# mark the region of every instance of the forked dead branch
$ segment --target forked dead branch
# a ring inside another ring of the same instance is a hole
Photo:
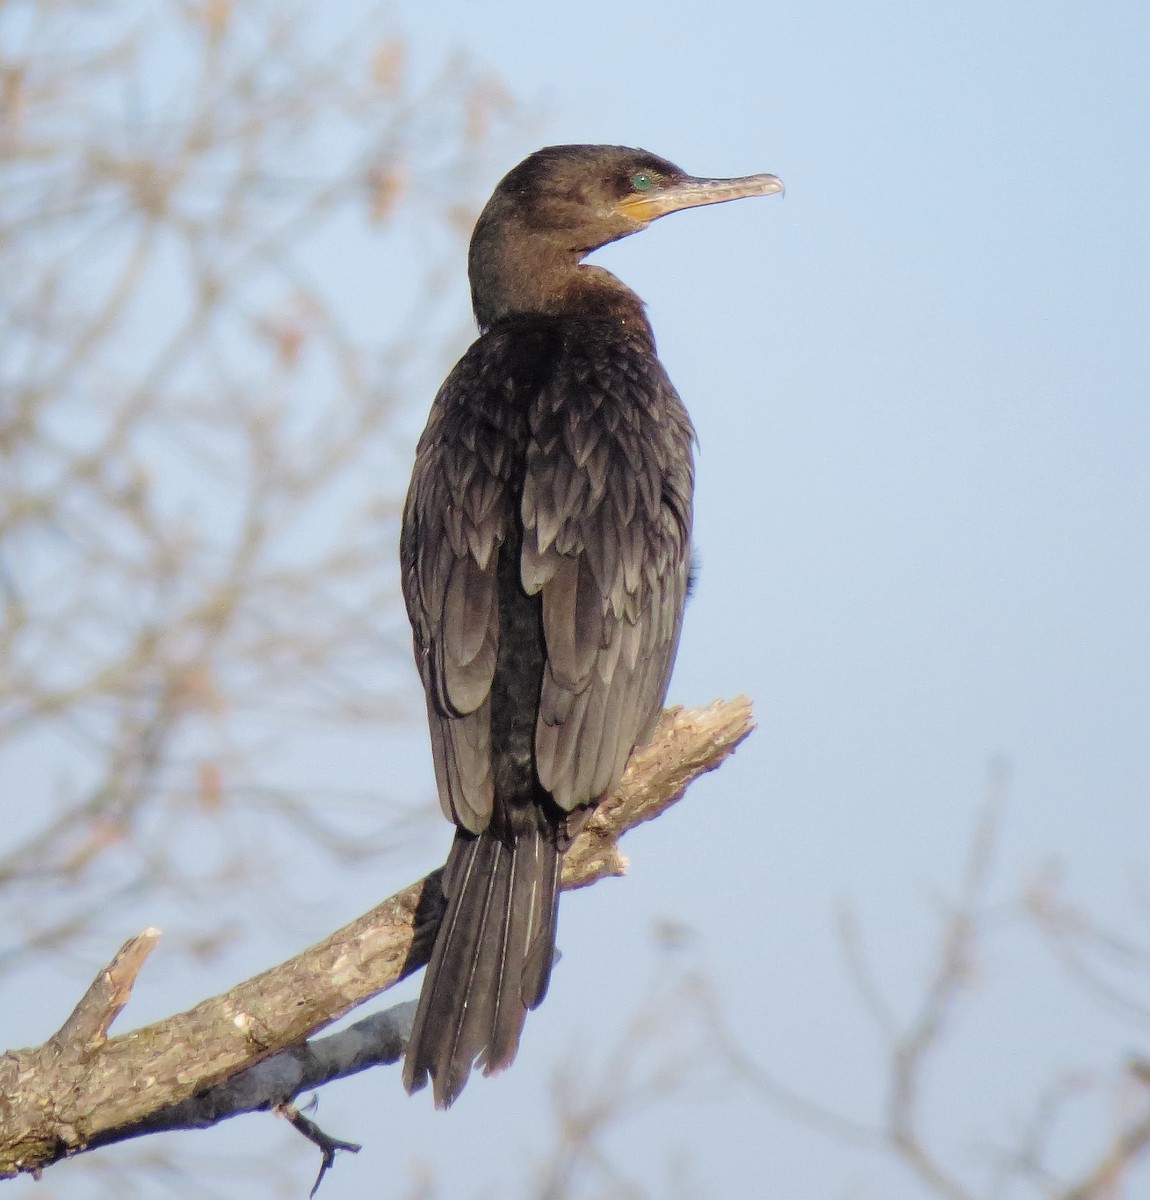
[[[60,1031],[40,1047],[9,1052],[0,1061],[0,1178],[35,1172],[82,1149],[161,1129],[197,1127],[237,1113],[280,1105],[300,1091],[382,1060],[364,1052],[362,1029],[349,1061],[288,1050],[425,964],[442,910],[438,871],[406,889],[295,958],[185,1012],[111,1040],[107,1029],[128,1001],[133,981],[159,936],[151,929],[129,942],[90,987]],[[564,865],[563,888],[579,888],[627,870],[617,844],[624,832],[665,812],[697,777],[718,767],[754,728],[749,700],[738,698],[697,710],[668,709],[651,744],[634,755],[621,787],[599,809],[570,850]],[[249,1076],[243,1101],[236,1105],[217,1085],[286,1050],[294,1056],[295,1074],[267,1071],[262,1093]],[[148,1121],[161,1111],[185,1102],[215,1088],[198,1109],[195,1101],[167,1120]],[[395,1029],[386,1026],[382,1035],[393,1040]]]

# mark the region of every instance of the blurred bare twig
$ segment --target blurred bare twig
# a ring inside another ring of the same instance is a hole
[[[1063,871],[1051,864],[1032,881],[1025,898],[1027,910],[1070,978],[1087,992],[1123,1018],[1144,1030],[1150,1029],[1150,939],[1144,934],[1119,932],[1064,895]],[[1144,905],[1140,914],[1143,931],[1147,913]]]
[[[235,934],[235,889],[252,870],[274,873],[272,844],[301,834],[324,853],[347,858],[393,840],[382,790],[318,770],[335,741],[383,773],[375,732],[407,709],[389,666],[409,656],[396,585],[393,532],[408,456],[394,416],[412,386],[438,374],[447,344],[461,333],[462,286],[447,287],[447,264],[457,265],[476,178],[511,104],[497,83],[460,59],[422,82],[409,70],[406,42],[379,16],[355,24],[318,6],[171,0],[155,6],[58,0],[21,0],[0,7],[0,593],[0,778],[5,808],[0,853],[0,972],[77,947],[93,925],[142,888],[196,906],[199,944]]]
[[[982,1158],[983,1170],[962,1169],[955,1161],[953,1144],[928,1117],[931,1093],[945,1086],[936,1063],[953,1044],[958,1010],[972,1001],[984,942],[995,929],[1021,926],[1018,904],[994,905],[989,901],[993,859],[1006,779],[996,770],[972,840],[956,898],[942,903],[943,916],[928,976],[907,1017],[898,1018],[896,1005],[883,994],[864,949],[859,924],[848,907],[839,912],[839,932],[845,960],[863,1008],[873,1022],[886,1053],[885,1102],[865,1120],[834,1109],[781,1080],[768,1068],[757,1062],[725,1019],[723,999],[703,976],[697,980],[695,994],[714,1058],[725,1065],[733,1082],[742,1084],[776,1111],[807,1126],[832,1141],[861,1147],[902,1165],[925,1195],[948,1200],[1000,1200],[1019,1193],[1053,1200],[1116,1200],[1141,1194],[1123,1189],[1127,1179],[1144,1179],[1150,1148],[1150,1074],[1143,1057],[1134,1057],[1116,1072],[1116,1084],[1127,1100],[1119,1117],[1111,1117],[1109,1134],[1091,1152],[1080,1148],[1077,1173],[1068,1175],[1058,1135],[1068,1107],[1098,1091],[1097,1083],[1081,1071],[1067,1072],[1044,1090],[1014,1145],[1006,1145],[1007,1131],[995,1130],[992,1136],[998,1148]],[[1146,950],[1056,899],[1051,886],[1031,889],[1027,906],[1072,968],[1072,978],[1089,981],[1092,994],[1107,997],[1080,964],[1092,953],[1126,970],[1128,988],[1148,981]],[[1124,1015],[1139,1015],[1138,1002],[1124,992]]]

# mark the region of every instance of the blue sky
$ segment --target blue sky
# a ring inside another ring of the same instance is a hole
[[[788,195],[676,215],[596,256],[647,300],[663,358],[700,431],[696,535],[702,567],[670,696],[688,705],[742,692],[755,699],[760,731],[674,813],[629,840],[632,876],[565,900],[559,938],[564,955],[545,1006],[530,1018],[517,1068],[495,1081],[476,1079],[449,1115],[403,1099],[398,1079],[381,1072],[327,1090],[321,1122],[367,1146],[325,1182],[324,1195],[408,1197],[413,1166],[432,1162],[450,1196],[501,1195],[548,1139],[542,1113],[558,1048],[598,1062],[660,968],[650,929],[662,918],[685,923],[748,1054],[794,1086],[863,1118],[882,1096],[882,1052],[849,981],[835,933],[835,905],[847,900],[857,912],[894,1010],[909,1012],[929,964],[940,896],[955,888],[992,762],[1010,764],[993,896],[1007,904],[1044,862],[1061,860],[1073,892],[1115,922],[1145,911],[1150,834],[1150,267],[1145,196],[1150,195],[1150,11],[1143,3],[741,3],[423,4],[402,0],[392,9],[425,74],[460,49],[498,75],[528,115],[491,180],[541,143],[594,140],[643,146],[702,176],[777,172]],[[1080,1000],[1025,930],[1007,930],[989,944],[968,1009],[940,1061],[926,1116],[949,1156],[976,1181],[986,1177],[989,1147],[1011,1141],[1042,1086],[1070,1066],[1116,1067],[1134,1035]],[[698,1195],[920,1197],[921,1188],[879,1157],[835,1144],[731,1088],[622,1127],[615,1147],[658,1196],[678,1194],[668,1174],[705,1181]],[[1066,1150],[1068,1168],[1098,1128],[1085,1108]]]

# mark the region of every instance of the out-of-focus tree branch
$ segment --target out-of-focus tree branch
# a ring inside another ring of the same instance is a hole
[[[1000,815],[1005,803],[1005,773],[996,769],[970,845],[957,896],[941,901],[942,915],[930,970],[907,1015],[900,1018],[875,976],[863,947],[860,926],[848,908],[839,913],[840,938],[850,978],[887,1054],[881,1104],[864,1118],[855,1117],[787,1083],[749,1054],[725,1019],[723,998],[702,978],[696,990],[700,1021],[709,1032],[715,1060],[725,1065],[733,1082],[744,1086],[779,1113],[816,1131],[830,1142],[856,1146],[896,1163],[913,1179],[919,1194],[944,1200],[1000,1200],[1013,1195],[1042,1196],[1050,1200],[1113,1200],[1142,1193],[1121,1190],[1130,1176],[1144,1181],[1150,1153],[1150,1070],[1139,1056],[1109,1072],[1127,1101],[1116,1116],[1111,1109],[1109,1135],[1093,1146],[1077,1146],[1079,1165],[1075,1176],[1053,1165],[1065,1149],[1056,1134],[1069,1104],[1099,1090],[1098,1079],[1076,1072],[1053,1081],[1037,1100],[1032,1118],[1017,1137],[1005,1129],[990,1130],[983,1136],[995,1149],[962,1157],[929,1117],[932,1099],[946,1083],[937,1061],[954,1049],[956,1017],[963,1006],[973,1006],[985,944],[990,934],[1007,926],[1031,928],[1019,919],[1020,910],[1033,917],[1072,967],[1072,978],[1086,982],[1092,994],[1114,1001],[1080,965],[1092,953],[1127,971],[1127,987],[1147,983],[1145,947],[1119,935],[1057,899],[1049,880],[1031,889],[1025,905],[990,903],[990,888]],[[1125,1016],[1139,1013],[1130,995],[1123,995]],[[1049,1004],[1050,996],[1038,993],[1034,1004]],[[981,1113],[970,1113],[972,1130]]]
[[[372,772],[330,781],[312,767],[334,739],[382,767],[377,731],[407,710],[396,670],[410,656],[396,584],[394,523],[406,476],[407,442],[394,430],[398,407],[418,384],[422,404],[465,327],[460,244],[478,200],[474,185],[512,108],[499,84],[461,58],[419,80],[403,38],[381,14],[356,21],[323,6],[167,0],[159,5],[26,0],[0,7],[0,504],[0,792],[5,796],[0,858],[0,973],[102,942],[98,924],[142,891],[196,907],[196,941],[205,946],[239,934],[236,892],[256,872],[271,887],[280,846],[307,844],[338,859],[378,852],[402,835],[384,797],[356,782]]]

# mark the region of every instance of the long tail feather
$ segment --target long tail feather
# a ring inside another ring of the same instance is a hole
[[[490,830],[478,836],[457,832],[444,873],[444,888],[448,901],[424,981],[404,1065],[404,1085],[410,1093],[425,1086],[430,1076],[437,1107],[447,1108],[461,1092],[474,1065],[480,1064],[488,1075],[507,1068],[515,1057],[527,1011],[541,1003],[547,990],[554,950],[561,855],[553,837],[540,821],[540,827],[523,831],[508,845]]]

